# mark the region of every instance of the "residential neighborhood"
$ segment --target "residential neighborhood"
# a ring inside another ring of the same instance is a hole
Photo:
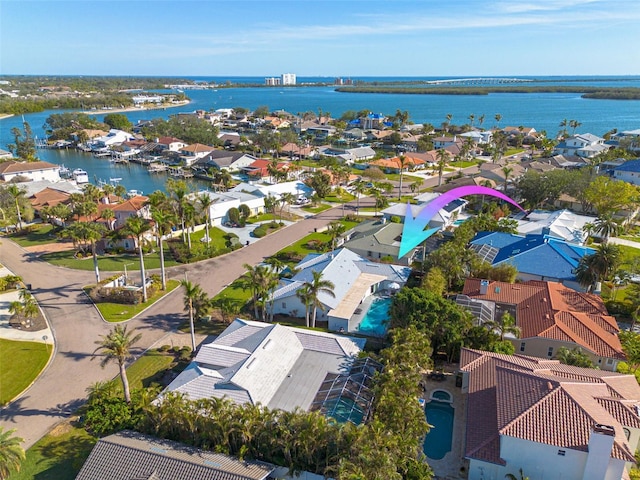
[[[38,143],[18,128],[10,157],[0,162],[1,258],[0,283],[0,341],[31,345],[20,364],[39,361],[37,372],[25,372],[1,401],[6,406],[0,422],[5,431],[16,428],[28,451],[62,427],[89,438],[77,460],[76,478],[146,478],[178,478],[177,470],[202,478],[426,478],[461,479],[543,478],[636,479],[640,390],[637,381],[640,302],[640,209],[635,152],[621,136],[566,132],[555,138],[528,126],[487,127],[445,119],[441,125],[415,125],[399,110],[395,115],[365,110],[334,118],[329,113],[237,108],[178,114],[126,124],[124,115],[100,122],[72,112],[62,119],[50,115],[50,138]],[[140,185],[151,176],[164,178],[162,190],[126,189],[115,176],[100,182],[83,170],[42,161],[39,156],[62,148],[82,159],[126,167]],[[424,221],[433,234],[400,257],[407,224],[464,185],[492,189],[454,198]],[[56,386],[58,410],[46,410],[46,392]],[[366,455],[368,451],[383,459],[384,468]],[[23,402],[38,414],[23,415]]]

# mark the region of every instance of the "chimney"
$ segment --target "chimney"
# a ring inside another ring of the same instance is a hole
[[[600,480],[606,478],[611,456],[615,435],[615,431],[612,426],[600,424],[595,424],[592,429],[588,445],[588,452],[583,475],[581,480]]]
[[[480,285],[480,294],[482,295],[486,295],[488,290],[489,285],[489,281],[487,280],[481,280]]]

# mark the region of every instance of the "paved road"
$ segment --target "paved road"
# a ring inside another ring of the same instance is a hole
[[[93,273],[53,266],[40,260],[11,241],[3,240],[0,250],[0,261],[33,286],[33,293],[46,314],[56,339],[56,350],[51,363],[30,389],[19,398],[0,410],[0,425],[7,429],[16,428],[18,435],[25,439],[24,448],[28,448],[49,431],[55,424],[68,417],[85,399],[87,388],[94,383],[112,378],[117,374],[116,364],[101,369],[98,361],[91,361],[96,341],[110,330],[111,325],[102,321],[94,307],[82,292],[82,286],[94,282]],[[200,284],[209,294],[217,293],[244,272],[243,263],[256,264],[286,246],[341,216],[342,209],[338,207],[291,225],[248,246],[224,256],[198,263],[169,269],[169,277],[182,279],[186,271],[190,280]],[[177,290],[128,323],[140,331],[143,336],[134,353],[138,354],[166,336],[184,319],[182,295]],[[367,200],[360,199],[361,207]]]

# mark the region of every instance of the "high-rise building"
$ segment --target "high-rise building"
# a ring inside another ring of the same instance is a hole
[[[288,73],[286,73],[281,75],[281,84],[284,85],[296,85],[296,74]]]

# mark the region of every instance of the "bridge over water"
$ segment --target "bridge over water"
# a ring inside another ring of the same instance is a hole
[[[474,78],[463,78],[447,79],[426,81],[425,84],[438,85],[490,85],[512,83],[520,83],[531,82],[534,80],[516,78],[494,77],[476,77]]]

